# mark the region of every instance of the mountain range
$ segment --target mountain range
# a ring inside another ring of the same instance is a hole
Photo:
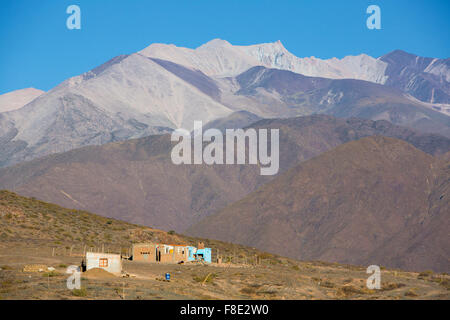
[[[188,234],[238,243],[304,260],[316,260],[365,265],[374,264],[412,270],[432,269],[439,271],[449,271],[450,239],[448,235],[450,216],[449,208],[450,188],[450,152],[442,157],[435,158],[398,139],[375,136],[346,143],[305,162],[299,164],[264,185],[251,194],[214,215],[207,217],[189,229]]]
[[[195,49],[182,48],[172,45],[154,44],[136,53],[118,56],[86,73],[66,80],[46,93],[41,94],[21,108],[14,110],[13,103],[8,107],[3,107],[0,114],[0,166],[6,166],[57,152],[63,152],[87,145],[98,145],[156,134],[168,133],[177,128],[192,129],[194,120],[200,120],[206,123],[226,117],[237,111],[246,111],[262,118],[293,117],[318,113],[322,113],[345,117],[358,117],[375,120],[383,119],[420,130],[450,137],[450,123],[448,109],[449,78],[448,59],[421,58],[398,50],[377,59],[366,55],[350,56],[340,59],[299,58],[288,52],[280,42],[246,46],[235,46],[223,40],[215,39]]]
[[[91,211],[103,215],[167,230],[183,231],[204,217],[210,215],[245,196],[273,178],[269,176],[260,176],[258,165],[173,165],[170,154],[173,146],[169,135],[154,135],[148,137],[96,146],[89,146],[59,154],[55,154],[7,168],[0,169],[0,187],[68,207],[72,207]],[[384,120],[376,121],[353,118],[345,120],[325,115],[314,115],[302,117],[281,119],[262,119],[246,128],[277,128],[280,133],[280,172],[287,170],[301,162],[307,160],[344,143],[369,136],[380,135],[402,139],[431,155],[442,155],[450,150],[450,139],[433,134],[425,134],[392,124]]]
[[[85,73],[66,80],[46,93],[31,88],[0,95],[0,187],[66,207],[91,211],[103,216],[163,229],[252,246],[261,250],[303,260],[320,260],[363,265],[375,264],[414,270],[430,269],[449,272],[449,226],[450,82],[449,60],[421,57],[398,50],[377,58],[363,54],[339,59],[297,58],[279,42],[237,47],[217,38],[195,49],[163,44],[153,44],[139,52],[118,56]],[[194,121],[200,121],[208,128],[280,129],[280,171],[276,176],[261,176],[259,165],[174,165],[171,159],[172,141],[169,133],[178,128],[192,130]]]

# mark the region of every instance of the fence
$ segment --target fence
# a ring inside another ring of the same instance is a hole
[[[78,245],[64,246],[54,246],[50,248],[52,257],[54,256],[84,257],[87,252],[96,252],[120,254],[125,258],[130,258],[132,254],[131,246],[127,247],[122,247],[111,245],[107,245],[103,244],[94,246],[83,244]],[[220,249],[213,249],[211,255],[211,261],[214,263],[233,265],[256,266],[261,265],[269,265],[274,264],[274,259],[265,257],[260,255],[247,255],[234,251],[231,255],[229,252],[224,255],[220,254]]]
[[[131,247],[120,247],[109,245],[104,244],[97,246],[93,246],[82,244],[81,245],[63,246],[55,246],[51,247],[51,256],[63,256],[80,257],[84,257],[87,252],[95,252],[110,253],[121,254],[122,256],[127,258],[131,256]]]

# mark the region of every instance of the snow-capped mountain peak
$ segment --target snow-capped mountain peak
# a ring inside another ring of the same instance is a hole
[[[448,127],[438,114],[432,115],[440,121],[429,120],[428,112],[445,113],[450,97],[448,82],[449,60],[418,57],[398,51],[376,59],[365,54],[327,59],[312,57],[299,58],[287,50],[281,41],[245,46],[233,45],[224,40],[214,39],[194,49],[167,44],[155,43],[136,53],[118,56],[85,73],[66,80],[46,93],[37,92],[37,98],[31,97],[19,110],[11,110],[11,104],[7,103],[8,112],[0,112],[0,167],[56,152],[66,151],[81,146],[135,138],[157,133],[164,133],[180,127],[191,130],[195,119],[206,123],[229,115],[236,111],[247,111],[262,117],[286,117],[325,111],[315,109],[324,101],[328,101],[329,108],[338,106],[340,101],[352,91],[372,93],[382,91],[378,96],[387,101],[393,96],[407,105],[411,102],[400,96],[402,91],[430,104],[425,106],[418,101],[411,101],[419,111],[413,119],[428,119],[423,123],[426,128],[447,134]],[[396,94],[366,82],[331,81],[330,79],[351,79],[364,80],[400,89]],[[323,90],[305,98],[305,105],[290,96],[313,90],[319,86]],[[1,102],[7,95],[0,97],[0,111],[6,111]],[[357,104],[361,101],[350,99],[350,103]],[[389,117],[382,113],[377,119]],[[266,76],[262,82],[259,74]],[[312,77],[307,79],[299,74]],[[401,118],[395,114],[394,119]]]
[[[337,79],[350,78],[380,83],[385,83],[384,73],[387,63],[364,54],[356,56],[348,56],[341,59],[333,58],[326,60],[314,57],[299,58],[287,50],[280,40],[274,42],[245,46],[231,44],[227,41],[220,39],[214,39],[194,49],[186,48],[163,44],[152,44],[138,53],[145,56],[167,60],[202,71],[209,76],[222,77],[235,76],[255,66],[262,66],[290,71],[308,76],[332,78]]]
[[[228,41],[217,38],[212,40],[211,40],[206,43],[202,45],[197,48],[198,50],[202,50],[220,47],[228,47],[232,46]]]

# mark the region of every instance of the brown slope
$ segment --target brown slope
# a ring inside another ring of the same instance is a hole
[[[63,206],[98,212],[102,215],[169,230],[182,230],[188,226],[191,220],[208,211],[211,206],[224,207],[231,202],[239,199],[241,194],[246,194],[252,189],[259,176],[256,167],[249,168],[241,174],[239,166],[227,166],[225,171],[215,167],[191,165],[173,165],[170,158],[171,143],[169,135],[162,135],[99,146],[87,147],[39,159],[9,168],[2,169],[0,175],[0,188],[11,189],[25,196],[32,196],[45,201],[56,203]]]
[[[442,170],[434,171],[435,159],[401,140],[383,137],[369,137],[342,145],[315,158],[298,165],[243,199],[190,228],[189,233],[252,246],[303,260],[319,260],[366,265],[373,264],[409,269],[426,268],[445,271],[449,270],[448,255],[450,246],[448,234],[448,223],[443,224],[449,217],[448,203],[437,203],[435,199],[429,197],[438,191],[442,184],[433,180],[434,175],[448,182],[449,173]],[[434,248],[434,244],[439,244],[439,248]]]
[[[450,264],[450,182],[450,152],[435,161],[432,165],[431,177],[427,177],[431,183],[431,191],[428,197],[427,214],[418,222],[415,232],[411,232],[405,239],[404,243],[399,246],[404,247],[410,260],[414,262],[418,269],[424,270],[428,268],[437,270],[448,271]],[[384,252],[388,255],[390,254],[394,260],[399,258],[399,252]],[[401,237],[398,237],[392,240],[400,245]]]
[[[448,299],[448,284],[450,277],[437,274],[424,276],[397,270],[382,270],[382,290],[367,290],[365,268],[321,262],[301,262],[242,246],[208,239],[197,239],[103,217],[88,212],[68,209],[33,199],[22,197],[10,192],[0,190],[0,293],[2,299],[80,299],[70,290],[64,289],[68,275],[64,274],[68,265],[79,265],[84,250],[104,250],[110,253],[121,253],[126,255],[132,243],[147,242],[197,245],[200,240],[208,247],[212,248],[212,262],[220,254],[225,264],[202,265],[148,264],[123,260],[123,271],[134,276],[122,278],[109,277],[92,279],[90,272],[83,274],[82,286],[87,288],[85,299],[123,299],[113,288],[125,286],[126,299],[330,299],[410,299],[412,295],[416,299]],[[51,273],[34,274],[22,271],[30,264],[56,268]],[[160,277],[168,272],[173,275],[174,280],[161,286]]]
[[[213,248],[213,258],[219,252],[224,256],[230,256],[234,254],[238,254],[246,258],[253,258],[257,255],[263,256],[270,262],[283,260],[288,261],[287,259],[261,252],[253,248],[207,239],[200,239],[129,223],[124,221],[103,217],[86,211],[69,209],[50,203],[43,202],[32,198],[23,197],[7,190],[0,190],[0,244],[5,245],[0,247],[13,246],[20,242],[20,247],[38,246],[45,251],[54,246],[75,246],[79,248],[85,245],[98,248],[103,245],[114,252],[120,252],[119,250],[129,248],[133,243],[144,242],[150,242],[176,244],[187,244],[196,246],[200,240],[208,247]]]
[[[171,144],[168,136],[153,136],[145,138],[98,146],[87,147],[35,160],[12,167],[0,169],[0,188],[10,189],[27,196],[31,196],[67,207],[83,209],[107,216],[168,230],[182,231],[200,219],[238,200],[273,178],[259,175],[259,168],[255,166],[212,166],[188,165],[176,166],[171,163],[170,156]],[[376,134],[397,137],[410,142],[419,148],[431,154],[439,154],[450,150],[450,140],[436,135],[420,134],[409,129],[393,125],[388,122],[353,119],[345,120],[323,115],[287,119],[268,119],[257,122],[251,127],[258,128],[280,128],[280,172],[343,143]]]

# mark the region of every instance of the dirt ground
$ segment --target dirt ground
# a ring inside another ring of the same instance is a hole
[[[62,255],[52,256],[52,247],[41,244],[29,244],[25,247],[21,242],[13,243],[0,243],[0,299],[449,299],[449,276],[445,274],[437,274],[430,272],[416,273],[381,269],[381,290],[370,290],[365,286],[368,275],[364,267],[315,262],[298,262],[294,264],[244,265],[214,265],[190,264],[180,265],[123,261],[123,270],[130,277],[88,277],[82,273],[81,282],[82,290],[68,290],[66,284],[69,275],[65,273],[68,265],[80,265],[81,257]],[[41,272],[24,272],[23,267],[31,264],[38,264],[56,268],[52,272],[45,270]],[[163,280],[166,273],[170,273],[171,278],[169,282]]]

